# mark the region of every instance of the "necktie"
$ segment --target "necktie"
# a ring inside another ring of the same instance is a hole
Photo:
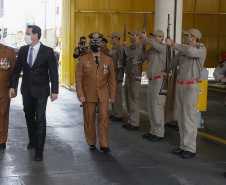
[[[98,69],[99,65],[98,56],[95,56],[96,60],[95,61]]]
[[[29,60],[29,64],[30,68],[32,67],[33,53],[33,49],[35,48],[30,48]]]

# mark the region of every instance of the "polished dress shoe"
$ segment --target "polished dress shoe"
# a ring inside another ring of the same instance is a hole
[[[110,119],[114,118],[114,115],[110,115],[109,118]]]
[[[35,146],[33,144],[29,143],[27,146],[27,149],[35,149]]]
[[[183,154],[184,150],[183,150],[179,148],[176,149],[171,152],[176,155],[180,155]]]
[[[148,139],[155,136],[155,135],[148,133],[147,134],[143,134],[143,136],[141,137]]]
[[[157,141],[164,140],[164,137],[154,136],[155,137],[150,137],[149,140],[153,142]]]
[[[131,125],[126,126],[125,129],[130,130],[138,130],[139,128],[139,126],[134,126],[130,124]]]
[[[115,117],[111,118],[111,121],[116,122],[122,122],[123,120],[123,118]]]
[[[193,153],[189,151],[184,151],[182,155],[180,156],[185,159],[189,159],[193,157],[195,157],[196,153]]]
[[[105,153],[110,153],[111,152],[110,148],[106,147],[100,147],[100,150]]]
[[[0,149],[6,149],[6,143],[1,143],[0,145]]]
[[[91,150],[95,150],[96,148],[96,146],[94,145],[89,145],[89,149]]]
[[[35,157],[35,161],[43,161],[43,155],[36,155]]]
[[[130,123],[126,123],[121,126],[124,128],[125,128],[130,125],[132,125]]]

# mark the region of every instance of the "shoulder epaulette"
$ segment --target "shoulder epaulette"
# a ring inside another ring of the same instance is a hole
[[[196,49],[199,49],[205,46],[203,45],[205,44],[200,43],[194,47],[198,48]]]
[[[14,48],[13,48],[9,46],[4,46],[8,49],[14,51]]]
[[[108,53],[104,52],[103,51],[104,54],[110,57],[112,57],[112,55]]]

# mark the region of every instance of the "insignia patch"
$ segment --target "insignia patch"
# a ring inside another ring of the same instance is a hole
[[[86,67],[90,67],[92,66],[88,63],[87,62]]]
[[[0,69],[9,69],[11,67],[9,58],[1,58],[0,61]]]
[[[99,36],[99,34],[97,33],[93,33],[93,38],[98,38]]]

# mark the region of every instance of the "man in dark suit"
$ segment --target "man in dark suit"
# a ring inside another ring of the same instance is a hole
[[[35,161],[42,161],[46,134],[46,111],[47,99],[49,95],[52,102],[58,98],[58,74],[55,56],[52,48],[45,46],[39,42],[41,35],[41,30],[38,26],[32,25],[28,25],[26,32],[25,41],[28,45],[21,47],[18,56],[13,72],[10,85],[9,93],[9,97],[12,98],[16,97],[15,91],[22,68],[23,70],[23,75],[21,87],[21,93],[23,97],[23,103],[25,115],[26,123],[27,121],[28,133],[30,142],[27,146],[28,149],[35,149]],[[50,95],[49,79],[49,75],[51,80],[51,95]]]

